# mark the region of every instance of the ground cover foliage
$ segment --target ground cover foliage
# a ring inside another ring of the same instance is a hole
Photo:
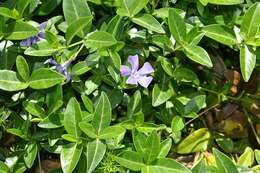
[[[89,173],[133,172],[154,173],[241,173],[260,172],[260,138],[260,75],[259,70],[260,48],[260,3],[254,0],[41,0],[1,0],[0,6],[0,173],[40,172]]]

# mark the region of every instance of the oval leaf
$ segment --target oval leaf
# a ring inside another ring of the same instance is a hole
[[[244,82],[248,82],[253,71],[256,63],[256,55],[253,53],[251,51],[248,47],[247,45],[243,45],[240,49],[240,68],[242,73],[243,79],[246,81]]]
[[[7,70],[0,70],[0,89],[7,91],[16,91],[24,89],[28,87],[28,84],[20,81],[18,78],[17,73],[13,71]]]
[[[143,14],[143,15],[139,17],[135,17],[131,20],[135,23],[143,27],[149,29],[147,30],[153,31],[159,33],[165,33],[165,32],[158,21],[151,15],[149,14]]]
[[[188,45],[184,47],[185,53],[187,56],[187,57],[196,62],[202,65],[204,65],[208,67],[213,67],[213,65],[210,58],[208,54],[202,47],[193,45]]]

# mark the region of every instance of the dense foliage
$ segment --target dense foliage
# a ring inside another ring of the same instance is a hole
[[[260,3],[255,0],[1,0],[0,5],[0,157],[0,173],[44,172],[85,173],[97,172],[102,173],[122,172],[165,173],[239,173],[260,172],[260,100],[260,75],[259,71],[260,49]]]

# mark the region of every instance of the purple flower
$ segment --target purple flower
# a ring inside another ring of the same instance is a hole
[[[28,38],[25,40],[21,41],[20,45],[23,46],[30,46],[36,43],[41,39],[45,38],[44,28],[45,29],[47,25],[47,22],[44,22],[42,23],[38,26],[39,31],[37,35],[36,36],[32,36]]]
[[[147,88],[148,86],[151,82],[153,78],[151,76],[147,76],[150,74],[154,72],[154,70],[150,63],[149,62],[145,62],[143,66],[143,67],[138,70],[139,66],[139,62],[138,55],[133,55],[135,56],[130,56],[128,57],[128,61],[131,65],[131,68],[125,65],[122,65],[120,69],[121,74],[123,77],[128,76],[129,76],[126,82],[128,84],[132,84],[136,85],[139,84],[144,87]]]
[[[68,68],[71,62],[69,61],[63,64],[64,65],[59,64],[54,60],[50,58],[51,59],[47,59],[44,63],[45,64],[49,64],[53,65],[53,66],[58,73],[59,71],[59,73],[64,75],[66,78],[66,83],[68,83],[72,78],[70,74],[68,72]]]

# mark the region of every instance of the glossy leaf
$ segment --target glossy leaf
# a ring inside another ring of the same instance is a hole
[[[170,84],[170,82],[169,84],[165,75],[163,75],[162,78],[161,85],[155,84],[152,92],[152,105],[155,107],[160,105],[164,103],[168,100],[174,95],[174,91]]]
[[[91,12],[86,1],[82,0],[63,0],[62,6],[65,19],[68,25],[70,25],[76,21],[78,21],[80,18],[91,17]],[[84,37],[85,33],[84,29],[77,32],[82,37]]]
[[[24,57],[23,59],[23,57],[19,55],[18,57],[17,55],[16,62],[16,67],[19,74],[22,78],[24,81],[28,81],[30,75],[29,68],[29,67],[25,59]]]
[[[61,83],[65,80],[65,76],[55,71],[45,68],[40,68],[33,72],[29,80],[29,86],[34,89],[44,89],[49,88],[56,85]]]
[[[231,159],[227,156],[221,152],[214,148],[213,151],[214,156],[216,161],[218,172],[227,173],[238,173],[237,167],[235,165]]]
[[[71,98],[68,103],[66,109],[64,113],[64,127],[67,132],[77,138],[79,138],[81,134],[81,132],[79,126],[79,122],[81,122],[82,118],[82,114],[81,109],[79,104],[75,98]]]
[[[209,67],[213,67],[213,65],[210,58],[208,54],[203,48],[199,46],[194,46],[188,45],[184,47],[185,53],[189,59],[190,59],[202,65]]]
[[[237,44],[237,41],[234,32],[232,30],[225,26],[217,24],[212,24],[214,25],[209,25],[204,27],[203,30],[206,36],[221,43],[229,46]]]
[[[171,123],[171,128],[173,132],[176,132],[180,131],[185,127],[184,120],[181,116],[174,116]]]
[[[135,23],[143,27],[149,29],[147,30],[153,31],[159,33],[163,33],[161,34],[165,33],[165,32],[158,21],[151,15],[147,14],[143,14],[143,15],[139,17],[135,17],[131,20]]]
[[[87,161],[86,172],[87,173],[91,173],[97,166],[100,163],[104,156],[106,151],[106,145],[102,143],[99,139],[97,139],[93,141],[88,143],[87,146],[86,153],[85,153]]]
[[[16,91],[24,89],[28,87],[28,84],[19,80],[18,75],[16,72],[8,70],[0,70],[0,89],[7,91]]]
[[[29,144],[26,148],[24,156],[24,161],[27,167],[30,168],[32,167],[36,158],[38,151],[38,147],[36,142],[32,142],[34,143]]]
[[[157,157],[160,151],[160,138],[157,133],[156,131],[153,131],[147,138],[145,142],[145,147],[143,155],[145,163],[147,164],[151,164]]]
[[[112,46],[116,44],[117,42],[117,41],[114,37],[114,36],[107,32],[101,31],[96,31],[98,32],[94,32],[87,35],[85,42],[86,47],[91,48],[104,48]]]
[[[4,28],[3,33],[5,35],[5,39],[10,40],[20,40],[27,39],[27,38],[35,35],[39,32],[38,31],[36,28],[29,24],[25,22],[21,21],[15,21],[13,22],[8,24],[8,26]]]
[[[243,45],[240,49],[240,68],[242,73],[243,79],[246,81],[244,82],[248,82],[253,71],[256,63],[256,56],[250,49],[247,45]]]
[[[143,160],[142,155],[136,152],[130,151],[124,151],[122,155],[119,157],[115,157],[115,160],[122,166],[134,171],[139,171],[146,165],[143,162]]]
[[[47,41],[42,41],[37,44],[38,45],[33,45],[33,46],[26,49],[24,53],[25,54],[31,56],[48,56],[53,55],[59,51],[60,50],[59,48],[55,48],[50,45]]]
[[[208,3],[212,4],[221,5],[231,5],[240,4],[244,2],[243,0],[200,0],[201,3],[205,5]]]
[[[183,82],[189,82],[193,83],[197,85],[199,85],[200,82],[197,75],[191,70],[187,68],[181,67],[176,69],[175,68],[173,75],[176,80]]]
[[[251,167],[253,165],[254,161],[254,151],[249,147],[247,147],[243,153],[239,158],[237,162],[237,164],[245,167]]]
[[[76,20],[68,26],[65,37],[66,37],[67,43],[68,44],[72,41],[73,37],[77,35],[77,33],[78,33],[84,29],[84,27],[86,27],[91,22],[92,18],[93,17],[82,17]]]
[[[75,143],[68,143],[70,144],[63,145],[61,152],[60,158],[61,162],[62,171],[65,173],[72,173],[72,172],[75,168],[80,158],[82,151],[83,148],[82,145],[79,145]]]
[[[103,139],[107,139],[116,138],[121,135],[125,133],[125,129],[123,127],[119,126],[110,126],[100,131],[100,135],[99,133],[98,138]]]
[[[186,154],[201,151],[205,151],[207,148],[210,141],[210,133],[207,128],[202,128],[197,130],[192,133],[179,143],[179,144],[176,149],[179,154]]]
[[[244,39],[248,39],[254,37],[257,33],[259,29],[260,21],[260,2],[253,4],[246,12],[243,18],[241,25],[240,32]]]
[[[145,7],[148,2],[148,0],[141,0],[143,1],[135,0],[119,0],[120,7],[117,10],[117,14],[119,14],[121,16],[125,16],[132,17],[138,13]]]
[[[149,166],[150,167],[152,167],[150,168],[156,172],[154,173],[172,173],[170,172],[179,173],[191,173],[191,171],[181,164],[172,159],[166,158],[168,159],[164,158],[160,158],[159,160],[158,158],[154,164]],[[144,168],[143,167],[142,173],[143,173]],[[150,172],[146,172],[144,173],[148,173]]]
[[[168,20],[169,28],[171,32],[171,33],[176,40],[181,43],[185,41],[186,39],[186,25],[183,18],[173,9],[170,9],[169,12]]]
[[[98,134],[100,133],[100,131],[108,127],[111,121],[111,107],[110,102],[105,92],[102,92],[98,102],[96,106],[92,123],[93,127],[96,129]]]
[[[172,145],[172,139],[170,138],[166,139],[161,143],[160,151],[158,155],[158,158],[163,158],[167,156],[171,149]]]

